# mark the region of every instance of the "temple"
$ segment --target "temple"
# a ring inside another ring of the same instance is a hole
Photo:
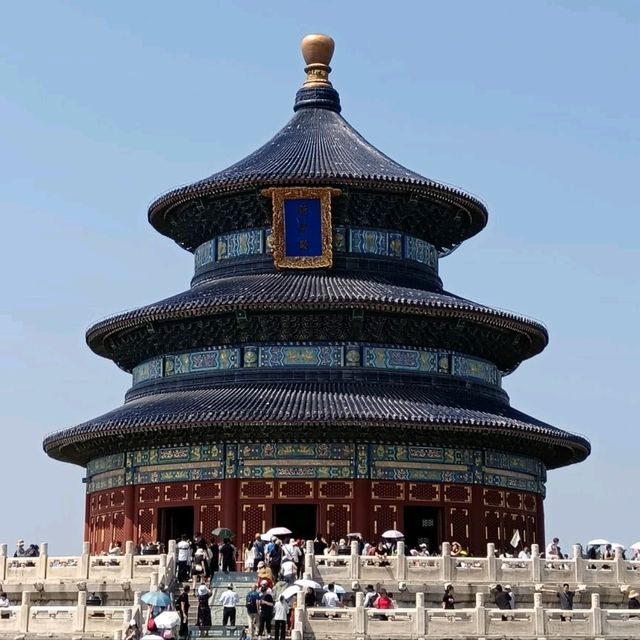
[[[549,339],[545,327],[533,320],[467,300],[445,290],[438,274],[439,261],[486,226],[488,209],[478,199],[405,168],[371,145],[342,117],[339,96],[329,79],[333,40],[317,34],[303,39],[306,80],[295,96],[294,116],[271,140],[243,160],[207,178],[164,194],[149,207],[150,225],[195,256],[195,271],[189,290],[158,302],[102,320],[87,330],[88,347],[133,375],[123,406],[97,418],[46,437],[43,448],[52,458],[87,467],[85,539],[94,553],[117,541],[165,540],[222,526],[236,530],[238,546],[274,525],[286,526],[306,540],[321,532],[334,539],[355,531],[372,540],[388,529],[402,529],[408,545],[426,542],[433,552],[444,541],[455,541],[480,556],[489,542],[506,547],[515,533],[527,545],[544,542],[543,503],[547,470],[583,461],[591,450],[586,440],[513,409],[501,381],[523,361],[543,351]]]

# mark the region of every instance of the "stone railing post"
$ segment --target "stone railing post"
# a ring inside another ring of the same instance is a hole
[[[75,632],[84,632],[86,628],[87,604],[87,591],[79,591],[77,599],[76,615],[74,629]]]
[[[39,580],[45,580],[47,576],[48,558],[48,543],[44,542],[40,544],[40,554],[38,558],[37,565],[36,575]]]
[[[305,573],[309,573],[312,578],[316,575],[316,568],[314,551],[313,540],[306,540],[305,557]]]
[[[591,632],[595,637],[602,635],[603,631],[603,622],[602,618],[603,612],[600,606],[600,595],[594,592],[591,596],[591,625],[592,623]]]
[[[360,580],[360,567],[359,546],[359,542],[356,540],[352,540],[350,544],[350,576],[351,580]]]
[[[176,540],[169,540],[167,548],[167,554],[170,555],[175,555],[176,553]]]
[[[487,543],[487,568],[486,581],[493,583],[496,581],[497,570],[497,566],[495,554],[495,543]]]
[[[545,620],[545,615],[542,598],[542,593],[537,592],[533,594],[534,614],[534,632],[536,637],[540,638],[546,636],[545,627],[546,627]]]
[[[451,581],[452,577],[452,559],[450,553],[450,542],[442,542],[442,555],[441,559],[442,563],[441,570],[441,579],[445,584]]]
[[[149,591],[157,591],[159,582],[158,581],[158,573],[159,572],[155,571],[150,574],[149,579],[149,584],[150,586]]]
[[[305,621],[307,617],[307,611],[304,605],[296,607],[294,614],[294,627],[291,633],[291,640],[303,640]]]
[[[476,628],[476,632],[479,637],[483,637],[486,632],[486,611],[484,598],[485,594],[478,591],[475,595],[476,622],[477,626]]]
[[[425,603],[425,594],[422,592],[416,592],[415,610],[416,609],[415,613],[414,634],[419,637],[426,636],[427,629]]]
[[[541,579],[541,565],[539,548],[538,544],[531,544],[531,581],[534,583],[539,583]]]
[[[176,540],[170,540],[168,544],[167,553],[167,570],[172,582],[172,584],[175,579],[176,575],[176,563],[177,559],[176,548]]]
[[[26,591],[22,593],[22,597],[20,611],[19,628],[20,632],[24,633],[28,632],[29,621],[30,615],[30,593]]]
[[[88,579],[89,575],[90,565],[90,543],[85,541],[82,545],[82,552],[80,562],[80,579]]]
[[[7,553],[7,544],[3,543],[4,544],[0,544],[0,581],[6,580]]]
[[[625,562],[622,557],[623,548],[617,547],[614,549],[615,567],[616,581],[620,584],[626,583],[627,579],[625,569]]]
[[[396,580],[402,581],[406,580],[407,572],[407,559],[405,555],[405,541],[398,541],[396,549]]]
[[[167,554],[162,554],[159,559],[159,568],[158,572],[159,576],[159,584],[167,586],[171,586],[172,582],[172,578],[167,575]]]
[[[574,564],[574,579],[575,583],[582,583],[584,580],[584,562],[582,558],[582,546],[579,544],[574,544],[572,547],[572,553]]]
[[[366,634],[366,611],[364,607],[364,595],[361,591],[356,593],[353,633],[357,636]]]
[[[135,572],[134,563],[134,548],[133,541],[126,541],[125,546],[125,552],[122,558],[122,562],[121,577],[124,579],[130,579],[134,577],[134,570]]]

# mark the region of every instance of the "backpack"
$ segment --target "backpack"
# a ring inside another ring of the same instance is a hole
[[[257,602],[260,597],[259,593],[255,591],[251,591],[246,595],[246,599],[245,601],[247,613],[257,613],[258,611]]]

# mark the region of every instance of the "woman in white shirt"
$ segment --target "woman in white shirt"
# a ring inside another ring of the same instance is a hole
[[[282,595],[281,596],[274,606],[274,613],[273,618],[275,626],[275,640],[285,640],[287,625],[287,618],[289,610],[289,606]]]

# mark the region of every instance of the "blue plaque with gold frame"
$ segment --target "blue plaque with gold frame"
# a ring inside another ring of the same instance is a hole
[[[322,268],[331,267],[333,258],[332,241],[331,197],[340,195],[341,190],[329,187],[318,188],[306,187],[268,188],[262,191],[262,195],[271,197],[273,214],[272,229],[272,243],[275,268]]]

